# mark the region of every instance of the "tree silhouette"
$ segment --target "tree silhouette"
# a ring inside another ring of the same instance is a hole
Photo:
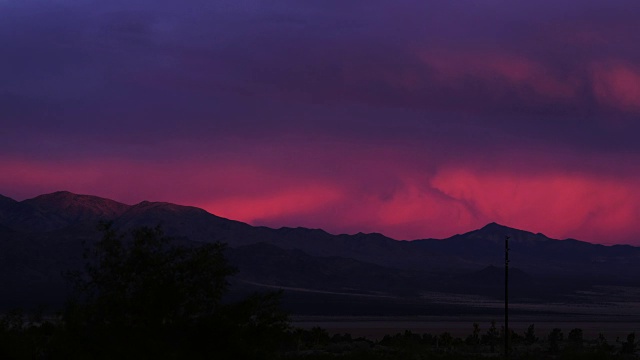
[[[535,334],[535,326],[534,324],[530,324],[527,329],[524,336],[524,340],[526,344],[530,345],[536,343],[538,339]]]
[[[484,343],[490,346],[490,350],[493,354],[495,351],[500,339],[500,335],[499,331],[496,326],[496,322],[495,321],[491,321],[491,325],[489,329],[487,331],[485,335],[483,335],[483,343]]]
[[[477,350],[478,346],[480,343],[480,328],[479,324],[475,323],[473,323],[473,329],[472,334],[468,336],[465,340],[466,344],[472,346],[474,350]]]
[[[622,343],[621,353],[626,354],[634,354],[636,350],[637,344],[635,340],[635,332],[631,332],[633,333],[629,333],[627,337],[627,341]]]
[[[569,333],[567,339],[572,348],[577,349],[582,348],[583,344],[583,333],[582,329],[578,328],[573,328]]]
[[[76,296],[70,303],[64,315],[70,349],[75,351],[68,357],[115,358],[204,358],[212,353],[265,358],[264,352],[273,347],[272,337],[287,328],[287,317],[278,310],[278,294],[255,295],[239,303],[223,304],[221,300],[229,285],[227,279],[236,270],[227,263],[223,253],[226,246],[219,243],[194,246],[178,246],[173,244],[173,239],[165,236],[159,227],[153,228],[144,227],[134,230],[127,236],[117,233],[110,224],[102,224],[103,238],[85,253],[86,263],[84,270],[69,274],[77,291]]]
[[[563,335],[561,329],[557,328],[555,328],[549,333],[548,337],[549,349],[550,352],[555,353],[559,351],[559,342],[563,340]]]

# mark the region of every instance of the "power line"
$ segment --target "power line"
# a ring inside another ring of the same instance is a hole
[[[509,241],[510,237],[505,235],[505,322],[504,345],[504,349],[505,359],[509,360],[509,340],[510,334],[509,327],[508,314],[509,316],[508,307],[508,281],[509,259]]]

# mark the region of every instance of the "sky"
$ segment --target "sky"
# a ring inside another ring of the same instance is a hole
[[[0,194],[19,200],[60,190],[106,197],[132,205],[147,199],[201,207],[214,214],[256,225],[322,228],[331,233],[379,232],[397,239],[441,238],[476,229],[491,221],[557,238],[573,238],[603,244],[625,243],[640,245],[640,15],[638,0],[429,0],[259,0],[109,0],[0,0]]]

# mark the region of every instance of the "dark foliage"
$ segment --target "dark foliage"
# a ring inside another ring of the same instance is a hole
[[[252,298],[263,312],[246,311],[257,308],[238,303],[226,318],[238,321],[231,324],[219,325],[218,329],[229,332],[207,332],[212,328],[204,328],[202,333],[190,332],[191,336],[200,336],[199,341],[210,341],[210,349],[201,354],[182,349],[166,353],[140,352],[142,359],[156,358],[161,359],[171,358],[264,359],[439,359],[444,360],[502,358],[504,354],[491,352],[490,343],[470,343],[445,332],[439,335],[414,333],[408,330],[394,335],[386,335],[381,341],[374,341],[364,338],[356,338],[349,334],[332,334],[319,327],[308,329],[274,329],[272,325],[279,322],[271,317],[273,313],[265,304],[276,298],[272,293]],[[11,312],[0,319],[0,359],[23,359],[74,358],[93,358],[72,349],[52,351],[57,346],[75,344],[61,342],[61,337],[68,336],[61,324],[55,324],[40,320],[27,319],[19,312]],[[626,341],[619,341],[619,346],[609,345],[601,333],[596,340],[582,340],[582,346],[574,346],[582,329],[572,329],[566,339],[560,340],[561,329],[555,329],[549,334],[556,341],[557,349],[551,353],[548,339],[539,339],[536,344],[528,344],[524,339],[513,346],[510,359],[515,360],[553,359],[620,360],[638,359],[635,350],[636,341],[634,333],[629,334]],[[104,348],[104,354],[97,357],[106,358],[112,356],[113,350]],[[473,332],[466,339],[473,339],[479,332],[479,326],[474,326]],[[124,358],[133,358],[132,353],[128,353]]]
[[[531,345],[537,342],[539,340],[538,339],[535,334],[535,325],[531,324],[527,329],[524,336],[524,342],[529,345]]]
[[[549,346],[549,351],[552,353],[556,353],[558,352],[560,347],[559,343],[563,340],[563,334],[560,328],[554,328],[549,334],[547,338]]]
[[[637,344],[638,344],[635,339],[635,333],[633,332],[627,335],[627,341],[622,343],[622,346],[621,353],[626,354],[634,354],[636,350]]]
[[[500,342],[500,334],[496,326],[496,325],[495,321],[492,321],[490,327],[482,338],[482,342],[490,346],[490,350],[492,353],[496,351],[496,347]]]
[[[86,268],[68,275],[78,291],[56,323],[40,322],[26,322],[19,313],[8,314],[2,319],[0,337],[0,359],[53,358],[58,359],[200,359],[216,357],[223,358],[270,359],[279,351],[288,327],[288,318],[279,308],[280,293],[255,294],[241,301],[233,303],[224,302],[223,296],[229,285],[226,279],[236,272],[227,262],[223,254],[225,246],[219,243],[196,246],[177,246],[171,238],[164,236],[160,228],[139,228],[126,235],[118,234],[108,223],[102,227],[104,237],[94,246],[86,249]]]

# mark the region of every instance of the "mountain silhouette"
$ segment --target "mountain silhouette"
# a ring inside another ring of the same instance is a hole
[[[529,298],[555,296],[599,284],[635,285],[640,267],[640,248],[626,245],[604,246],[573,240],[555,240],[540,234],[491,223],[479,229],[444,239],[428,239],[409,241],[398,241],[380,234],[331,234],[319,229],[257,227],[211,214],[199,208],[168,203],[144,201],[133,206],[91,195],[79,195],[62,191],[18,202],[5,196],[0,196],[0,283],[11,295],[1,300],[0,307],[39,301],[61,303],[68,290],[60,273],[81,267],[83,243],[90,244],[101,237],[96,225],[101,221],[113,221],[116,228],[125,231],[142,226],[161,226],[166,233],[188,243],[223,242],[229,245],[228,258],[241,270],[233,281],[254,286],[281,287],[345,294],[376,294],[382,296],[414,296],[431,291],[478,294],[500,298],[503,272],[494,265],[504,264],[504,238],[509,235],[514,294]]]
[[[44,213],[53,214],[57,214],[69,222],[93,220],[104,218],[114,218],[123,214],[128,207],[127,205],[111,200],[94,196],[73,194],[67,191],[60,191],[54,193],[42,195],[23,201],[22,204],[28,205]]]

